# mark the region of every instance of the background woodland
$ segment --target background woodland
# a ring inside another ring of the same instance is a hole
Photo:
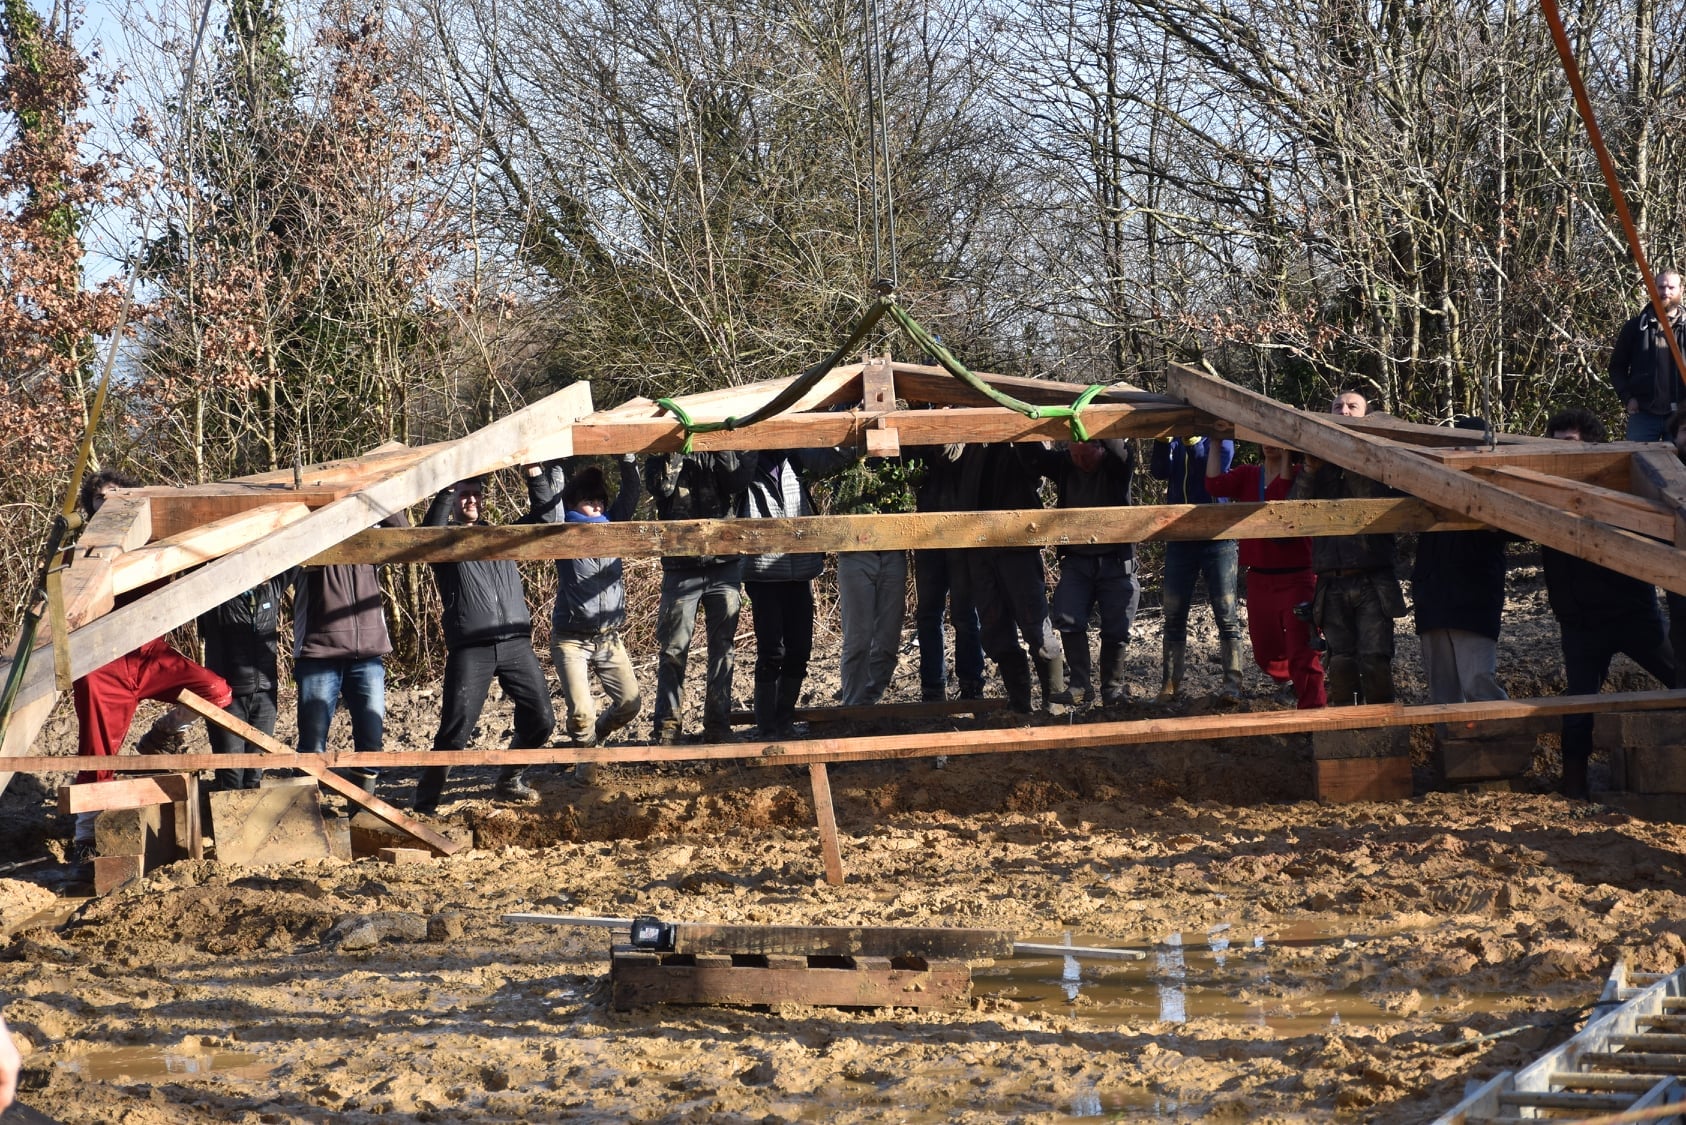
[[[1421,422],[1473,412],[1526,431],[1561,404],[1589,404],[1618,429],[1619,407],[1603,376],[1611,338],[1643,294],[1539,11],[1511,0],[926,0],[334,0],[302,7],[260,0],[102,8],[96,43],[78,11],[0,0],[0,397],[0,603],[18,619],[47,521],[61,501],[107,346],[134,280],[112,398],[98,426],[96,461],[160,483],[205,481],[461,434],[576,379],[590,379],[598,405],[791,375],[827,354],[852,326],[874,277],[894,274],[905,304],[975,370],[1162,388],[1165,360],[1196,361],[1289,403],[1319,405],[1336,385],[1361,384],[1376,405]],[[1685,134],[1686,2],[1590,0],[1565,12],[1573,44],[1653,264],[1681,262]],[[406,658],[428,664],[431,580],[417,569],[392,578]]]

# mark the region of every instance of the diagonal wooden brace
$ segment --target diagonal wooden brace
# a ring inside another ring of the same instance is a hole
[[[269,735],[237,718],[192,692],[184,689],[176,700],[212,723],[235,734],[271,754],[287,757],[289,766],[307,773],[323,785],[372,813],[387,823],[424,844],[437,854],[448,856],[462,850],[465,845],[444,836],[329,769],[312,755],[301,755]]]

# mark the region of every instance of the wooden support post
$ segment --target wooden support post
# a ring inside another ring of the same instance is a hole
[[[183,841],[189,859],[201,861],[204,857],[199,778],[196,773],[183,774],[185,792],[183,801],[184,813],[178,820],[179,829],[187,838]]]
[[[827,882],[832,885],[843,885],[845,878],[838,838],[833,802],[826,764],[821,761],[809,764],[809,772]]]
[[[367,810],[386,823],[423,843],[441,855],[450,855],[462,850],[463,845],[442,835],[329,769],[314,755],[301,755],[264,732],[238,719],[190,691],[183,690],[176,700],[210,722],[222,727],[270,753],[288,758],[287,764],[311,775],[321,784]]]

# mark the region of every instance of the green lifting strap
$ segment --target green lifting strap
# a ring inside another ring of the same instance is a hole
[[[971,372],[934,337],[897,304],[889,310],[892,316],[912,340],[931,355],[953,376],[997,404],[1032,419],[1063,418],[1068,419],[1073,442],[1090,441],[1090,436],[1081,419],[1081,412],[1106,386],[1102,384],[1093,384],[1087,387],[1070,406],[1039,406],[1022,401],[997,389]]]
[[[754,424],[781,413],[795,403],[827,374],[845,361],[847,357],[877,324],[886,312],[894,309],[893,297],[886,294],[879,296],[867,309],[846,340],[826,359],[811,367],[775,397],[749,414],[713,422],[695,422],[673,398],[657,399],[657,405],[673,414],[686,433],[682,453],[692,453],[692,438],[694,434],[736,429]]]

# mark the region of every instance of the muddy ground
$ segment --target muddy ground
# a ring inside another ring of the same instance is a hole
[[[0,998],[26,1052],[25,1102],[63,1122],[331,1121],[1040,1122],[1093,1119],[1424,1122],[1459,1099],[1466,1083],[1527,1062],[1583,1022],[1613,961],[1662,972],[1686,961],[1686,865],[1677,828],[1554,796],[1556,757],[1547,738],[1520,792],[1438,793],[1418,731],[1418,798],[1397,803],[1326,806],[1305,799],[1306,748],[1288,740],[1239,740],[1087,752],[1057,752],[834,766],[831,772],[848,882],[824,883],[805,772],[787,767],[608,767],[589,788],[561,768],[538,771],[539,804],[513,809],[490,801],[490,770],[456,776],[439,822],[475,835],[473,851],[428,865],[325,861],[262,869],[179,862],[102,899],[79,903],[55,877],[67,827],[49,812],[57,777],[16,778],[0,808]],[[513,911],[746,923],[981,926],[1012,929],[1021,940],[1136,947],[1149,953],[1141,964],[1024,959],[975,965],[970,1008],[951,1014],[802,1007],[612,1010],[605,931],[505,924]],[[1516,696],[1561,691],[1560,658],[1536,569],[1515,570],[1500,675]],[[427,691],[393,694],[391,746],[427,746],[438,706]],[[1138,696],[1157,689],[1157,611],[1146,608],[1133,650]],[[1407,700],[1422,699],[1413,639],[1403,635],[1398,667]],[[1214,648],[1208,618],[1198,607],[1190,661]],[[833,661],[818,658],[811,687],[816,702],[835,686]],[[1207,707],[1216,669],[1202,664],[1189,707]],[[1255,671],[1247,710],[1282,706]],[[902,662],[896,697],[917,697],[916,655]],[[483,743],[495,744],[507,722],[501,704],[487,713]],[[383,793],[403,802],[414,773],[383,779]],[[1618,681],[1638,688],[1644,677],[1624,663]],[[48,737],[69,747],[62,718]],[[1153,714],[1139,703],[1109,717]]]

